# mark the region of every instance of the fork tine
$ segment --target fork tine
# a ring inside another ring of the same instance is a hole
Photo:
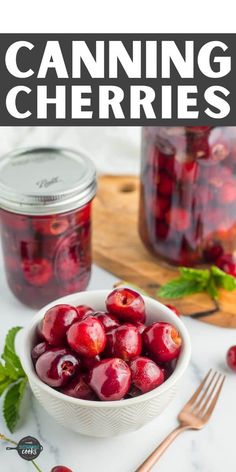
[[[184,408],[187,407],[193,406],[193,405],[199,396],[209,377],[212,372],[212,370],[211,368],[197,389],[193,395],[186,404]]]
[[[227,377],[223,375],[223,377],[218,388],[215,393],[203,417],[202,420],[206,422],[207,421],[208,421],[215,407],[219,397],[224,383],[226,378]]]
[[[222,377],[221,373],[218,373],[216,372],[211,381],[207,389],[204,393],[201,399],[198,411],[195,413],[199,416],[201,416],[204,412],[210,400],[213,396],[215,390],[218,384],[218,383]],[[213,384],[213,380],[216,376],[216,379],[214,383]],[[206,395],[208,391],[209,391],[208,395]],[[211,390],[210,388],[211,386]]]
[[[211,378],[201,396],[199,395],[200,398],[199,399],[193,406],[192,414],[193,413],[197,413],[197,412],[201,406],[203,401],[206,397],[217,375],[217,372],[215,372],[213,376]],[[219,379],[217,379],[212,389],[211,388],[211,392],[208,396],[208,400],[210,396],[211,396],[214,389],[218,380]],[[218,376],[220,375],[219,373]],[[205,405],[205,402],[204,403]]]

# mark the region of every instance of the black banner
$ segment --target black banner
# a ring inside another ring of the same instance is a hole
[[[193,125],[236,125],[236,101],[235,34],[34,34],[1,34],[0,61],[1,80],[0,85],[0,126],[88,126]]]

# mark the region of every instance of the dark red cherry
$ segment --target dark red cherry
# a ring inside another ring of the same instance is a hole
[[[140,356],[130,361],[129,365],[131,372],[131,381],[142,393],[146,393],[162,384],[164,381],[164,375],[160,367],[154,362],[148,358]]]
[[[129,288],[119,288],[112,291],[108,296],[106,302],[107,309],[109,313],[116,315],[119,320],[131,322],[135,322],[139,321],[144,323],[146,318],[144,301],[141,295],[133,290]]]
[[[228,274],[232,276],[236,277],[236,261],[232,255],[230,254],[224,254],[219,258],[217,259],[216,264],[219,268]]]
[[[69,329],[67,333],[67,339],[68,343],[73,350],[82,356],[89,357],[94,357],[99,354],[104,350],[106,343],[106,336],[104,328],[101,322],[95,318],[91,316],[79,322],[74,323]]]
[[[44,341],[34,346],[31,353],[31,357],[34,363],[36,362],[38,358],[48,350],[50,349],[50,345],[46,342]]]
[[[73,472],[72,470],[67,467],[59,465],[60,466],[56,466],[51,469],[51,472]]]
[[[30,284],[34,286],[39,287],[46,285],[51,279],[53,275],[53,271],[52,266],[49,260],[36,258],[31,260],[26,258],[22,263],[22,269],[25,280]]]
[[[231,370],[232,370],[236,372],[236,346],[231,346],[233,347],[230,347],[227,353],[227,363]]]
[[[96,394],[88,384],[85,379],[85,376],[78,374],[64,387],[60,390],[60,391],[66,395],[76,398],[86,400],[96,400],[97,398]]]
[[[78,314],[78,320],[80,321],[90,316],[94,313],[94,310],[90,307],[86,305],[78,305],[76,307]]]
[[[147,327],[143,334],[143,339],[144,345],[147,351],[156,362],[167,362],[178,357],[181,349],[182,340],[176,328],[169,323],[161,322],[156,322],[151,325]]]
[[[74,323],[79,319],[78,313],[76,308],[72,306],[65,304],[59,304],[49,309],[46,313],[43,320],[42,330],[42,334],[49,344],[54,346],[58,346],[63,345],[66,341],[66,334],[70,326]]]
[[[80,362],[70,350],[65,348],[54,348],[47,351],[39,357],[37,361],[35,366],[37,374],[42,381],[48,385],[55,388],[61,387],[67,384],[78,371],[80,366]]]
[[[118,320],[115,316],[111,314],[106,312],[98,311],[93,314],[93,316],[97,319],[103,324],[105,331],[106,332],[107,332],[112,329],[117,328],[119,325],[120,327],[120,322]]]
[[[89,380],[89,384],[96,393],[99,398],[104,401],[115,400],[120,400],[125,397],[129,390],[131,382],[131,373],[130,369],[126,363],[122,359],[116,358],[106,359],[97,364],[90,372]]]
[[[112,330],[107,333],[107,340],[106,353],[108,357],[118,357],[126,361],[130,360],[137,356],[139,356],[142,350],[142,338],[138,328],[132,325],[127,323],[122,325],[117,328]]]

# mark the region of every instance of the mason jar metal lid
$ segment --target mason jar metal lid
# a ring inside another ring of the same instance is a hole
[[[82,154],[68,149],[44,147],[46,148],[33,148],[25,149],[8,154],[0,158],[0,207],[9,211],[22,214],[39,215],[47,215],[65,212],[81,207],[92,199],[96,192],[96,171],[94,165],[91,160]]]

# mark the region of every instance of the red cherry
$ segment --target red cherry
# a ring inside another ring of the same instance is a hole
[[[120,322],[118,320],[115,316],[111,314],[106,312],[98,311],[92,315],[102,323],[105,330],[105,332],[107,332],[112,329],[117,328],[119,325],[120,327]]]
[[[157,188],[159,193],[164,196],[168,196],[172,194],[174,185],[173,181],[167,174],[161,173],[160,173],[158,186]]]
[[[223,249],[220,243],[218,242],[211,241],[206,247],[203,252],[204,258],[207,261],[205,262],[213,263],[211,262],[215,263],[219,257],[220,258],[223,254]]]
[[[69,222],[67,218],[64,216],[56,216],[56,215],[52,217],[46,217],[42,218],[36,217],[32,222],[34,230],[34,231],[44,235],[48,235],[57,236],[63,233],[67,230],[69,226]]]
[[[183,232],[187,230],[189,228],[191,221],[190,213],[186,210],[183,208],[177,207],[173,207],[170,211],[167,217],[167,220],[173,230]]]
[[[39,287],[46,285],[52,278],[53,274],[52,266],[50,262],[46,259],[39,259],[29,260],[25,259],[22,263],[22,268],[24,277],[29,284]]]
[[[191,185],[195,183],[197,179],[199,171],[198,168],[198,164],[195,160],[193,161],[185,162],[180,164],[179,162],[179,170],[181,179],[183,182],[183,184]]]
[[[48,343],[44,341],[38,344],[33,348],[31,353],[31,357],[34,363],[36,362],[38,358],[48,350],[50,349],[50,347]]]
[[[227,352],[227,363],[230,368],[231,369],[236,372],[236,346],[231,346]]]
[[[76,232],[64,239],[57,253],[56,259],[55,263],[56,271],[58,278],[64,281],[70,280],[77,276],[80,272],[81,268],[81,242],[78,234]]]
[[[64,387],[63,387],[60,391],[66,395],[76,398],[87,400],[96,400],[97,398],[95,393],[90,386],[86,383],[85,378],[85,376],[78,374]]]
[[[170,304],[166,304],[165,306],[169,308],[171,310],[178,316],[180,316],[180,313],[178,309],[174,306]]]
[[[87,318],[87,317],[92,315],[93,313],[94,315],[94,310],[90,307],[86,305],[78,305],[76,307],[78,314],[78,321],[80,321]]]
[[[154,198],[156,199],[152,202],[152,210],[155,217],[161,220],[163,220],[164,219],[166,214],[170,207],[170,203],[169,199],[160,197],[158,199]]]
[[[157,220],[156,223],[156,235],[157,239],[163,240],[167,238],[169,232],[169,228],[167,224],[163,221],[161,220]]]
[[[97,364],[91,371],[89,378],[89,384],[96,393],[99,398],[104,401],[115,400],[120,400],[125,397],[130,387],[131,379],[131,372],[128,366],[122,359],[116,358],[106,359]]]
[[[225,159],[229,154],[229,149],[226,143],[222,142],[217,142],[212,145],[210,155],[210,159],[215,162],[219,162]]]
[[[219,198],[222,203],[225,204],[231,203],[235,201],[236,199],[236,181],[231,183],[229,182],[220,189],[219,194]]]
[[[133,290],[129,288],[119,288],[112,291],[108,296],[106,302],[107,311],[117,316],[117,318],[123,321],[134,322],[138,321],[145,322],[146,315],[145,312],[145,306],[144,301],[141,295]]]
[[[106,336],[104,328],[100,321],[93,317],[89,317],[81,321],[74,323],[69,329],[67,333],[67,339],[68,343],[73,350],[82,356],[89,357],[94,357],[99,354],[104,350],[106,343]]]
[[[70,326],[77,321],[78,321],[79,317],[77,310],[75,307],[65,304],[59,304],[51,308],[45,313],[42,326],[42,334],[49,344],[56,346],[63,345],[66,341],[66,334]]]
[[[222,256],[217,259],[216,264],[219,268],[228,274],[232,276],[236,277],[236,262],[234,258],[231,254],[223,254]]]
[[[1,213],[1,220],[2,226],[7,226],[12,229],[16,231],[27,231],[29,227],[29,218],[23,215],[12,213],[2,210]]]
[[[164,375],[160,367],[158,367],[156,363],[146,357],[142,357],[140,356],[130,362],[129,366],[131,371],[131,381],[142,393],[146,393],[152,390],[160,385],[164,382]]]
[[[118,357],[124,360],[124,361],[128,361],[137,356],[141,354],[142,348],[142,340],[141,335],[136,327],[131,324],[124,324],[113,330],[107,333],[107,341],[106,352],[109,357]]]
[[[51,469],[51,472],[73,472],[72,470],[64,466],[58,465],[60,466],[56,466]]]
[[[167,362],[178,357],[180,352],[182,341],[178,332],[175,327],[168,323],[162,322],[156,322],[146,328],[145,332],[143,334],[143,339],[144,345],[146,349],[156,362]]]
[[[35,366],[37,374],[41,380],[49,386],[57,388],[66,385],[70,380],[79,370],[80,362],[69,349],[61,348],[54,348],[49,350],[40,356],[37,361]]]
[[[37,336],[39,340],[44,341],[45,341],[45,339],[42,331],[43,325],[43,320],[42,320],[38,323],[37,328]]]

